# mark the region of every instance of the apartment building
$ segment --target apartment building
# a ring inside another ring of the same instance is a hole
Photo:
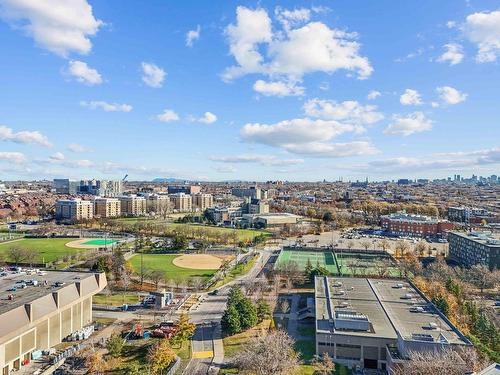
[[[155,215],[164,215],[172,211],[172,206],[168,195],[152,194],[145,194],[143,195],[146,200],[146,212]]]
[[[192,194],[192,206],[193,210],[198,211],[204,211],[209,208],[213,206],[213,196],[210,194],[202,193]]]
[[[74,199],[62,200],[58,200],[55,205],[56,217],[57,220],[77,221],[84,220],[93,219],[93,202],[79,199],[78,197]]]
[[[201,186],[197,185],[168,185],[167,190],[168,194],[176,194],[180,193],[189,194],[196,194],[201,192]]]
[[[3,375],[8,375],[17,371],[25,371],[23,367],[31,362],[32,357],[39,357],[42,351],[47,351],[61,343],[63,339],[78,331],[90,325],[92,321],[92,299],[95,294],[103,290],[107,284],[105,273],[96,273],[44,271],[33,275],[19,274],[5,276],[0,278],[0,289],[4,291],[12,288],[19,283],[25,282],[28,277],[31,283],[24,288],[18,288],[0,301],[0,367]]]
[[[245,214],[268,214],[269,212],[269,206],[268,202],[264,201],[265,200],[251,198],[247,198],[246,197],[245,202],[242,206],[242,212]]]
[[[495,269],[500,269],[500,237],[494,235],[490,232],[451,232],[448,234],[449,248],[449,256],[464,266],[469,267],[476,265],[483,265],[488,267],[492,270]]]
[[[448,231],[452,230],[454,226],[451,222],[445,220],[441,220],[427,216],[422,215],[408,214],[405,212],[400,212],[388,215],[381,216],[381,225],[384,230],[395,236],[405,236],[425,238],[430,237],[441,237]]]
[[[264,199],[263,193],[261,189],[256,186],[252,186],[248,188],[234,188],[231,190],[231,194],[237,197],[243,198]]]
[[[146,200],[144,197],[135,195],[126,195],[124,196],[120,196],[119,199],[121,207],[121,214],[127,216],[142,216],[146,214]]]
[[[119,199],[115,198],[103,198],[99,197],[94,199],[94,217],[105,218],[117,217],[121,215],[121,203]]]
[[[122,186],[122,181],[118,180],[82,180],[78,181],[67,179],[53,179],[53,185],[57,194],[87,194],[108,197],[116,197],[122,194],[123,189]]]
[[[173,209],[178,212],[188,212],[192,211],[193,206],[192,205],[192,196],[184,193],[177,193],[175,194],[171,194],[170,196],[170,200],[172,204]]]
[[[63,194],[70,195],[70,194],[74,195],[78,193],[79,181],[72,180],[68,179],[54,179],[53,182],[53,186],[57,194]]]

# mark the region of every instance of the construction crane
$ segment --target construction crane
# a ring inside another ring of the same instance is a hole
[[[123,177],[122,182],[125,182],[126,178],[127,180],[128,174],[127,174]]]

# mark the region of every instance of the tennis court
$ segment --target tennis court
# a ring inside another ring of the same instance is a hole
[[[373,254],[368,254],[337,252],[335,255],[335,260],[343,276],[387,276],[396,277],[400,276],[400,272],[398,268],[390,258]]]
[[[89,240],[82,243],[85,245],[90,245],[103,246],[113,244],[119,241],[111,239],[92,239],[94,240]]]
[[[329,251],[313,251],[293,250],[285,249],[281,251],[281,252],[276,262],[276,267],[279,267],[284,264],[288,262],[295,262],[300,270],[304,270],[309,259],[314,268],[318,264],[326,269],[333,274],[337,274],[338,272],[333,253]]]

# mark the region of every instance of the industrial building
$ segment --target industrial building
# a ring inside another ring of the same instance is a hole
[[[494,235],[490,232],[451,232],[448,234],[449,248],[449,253],[450,257],[465,267],[470,267],[476,265],[483,265],[488,267],[492,270],[495,269],[500,269],[500,237]]]
[[[105,273],[41,271],[23,271],[15,273],[10,273],[0,278],[0,288],[2,295],[0,302],[0,366],[3,375],[7,375],[27,364],[42,351],[52,348],[61,343],[64,338],[92,323],[92,297],[107,285]]]
[[[394,368],[407,359],[410,352],[417,351],[438,351],[443,349],[471,345],[467,338],[412,285],[408,281],[380,279],[315,277],[315,288],[316,352],[319,356],[327,351],[335,361],[350,367],[385,370],[390,374]]]

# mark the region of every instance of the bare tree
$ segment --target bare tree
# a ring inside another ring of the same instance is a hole
[[[496,288],[500,282],[500,270],[496,270],[490,271],[489,268],[483,265],[476,265],[471,267],[468,273],[470,280],[473,284],[475,286],[480,289],[482,294],[484,289]]]
[[[149,278],[153,283],[155,285],[155,289],[158,290],[158,288],[160,281],[164,278],[164,274],[163,272],[158,270],[154,270],[149,274]]]
[[[361,245],[365,250],[366,251],[370,248],[371,244],[369,240],[365,240],[361,241]]]
[[[329,352],[325,352],[322,356],[315,355],[311,363],[315,371],[315,374],[322,375],[330,375],[335,369],[335,364],[332,359],[328,353]]]
[[[426,375],[430,374],[437,375],[462,375],[471,370],[470,366],[457,352],[450,349],[447,349],[440,352],[413,352],[409,353],[409,360],[403,362],[400,366],[396,368],[395,375]]]
[[[11,247],[8,252],[8,256],[9,260],[17,265],[25,261],[28,255],[26,249],[17,247]]]
[[[234,364],[241,370],[246,371],[260,375],[286,375],[294,373],[297,370],[300,363],[299,354],[293,349],[294,340],[282,330],[276,330],[251,340],[239,354],[233,360]]]

